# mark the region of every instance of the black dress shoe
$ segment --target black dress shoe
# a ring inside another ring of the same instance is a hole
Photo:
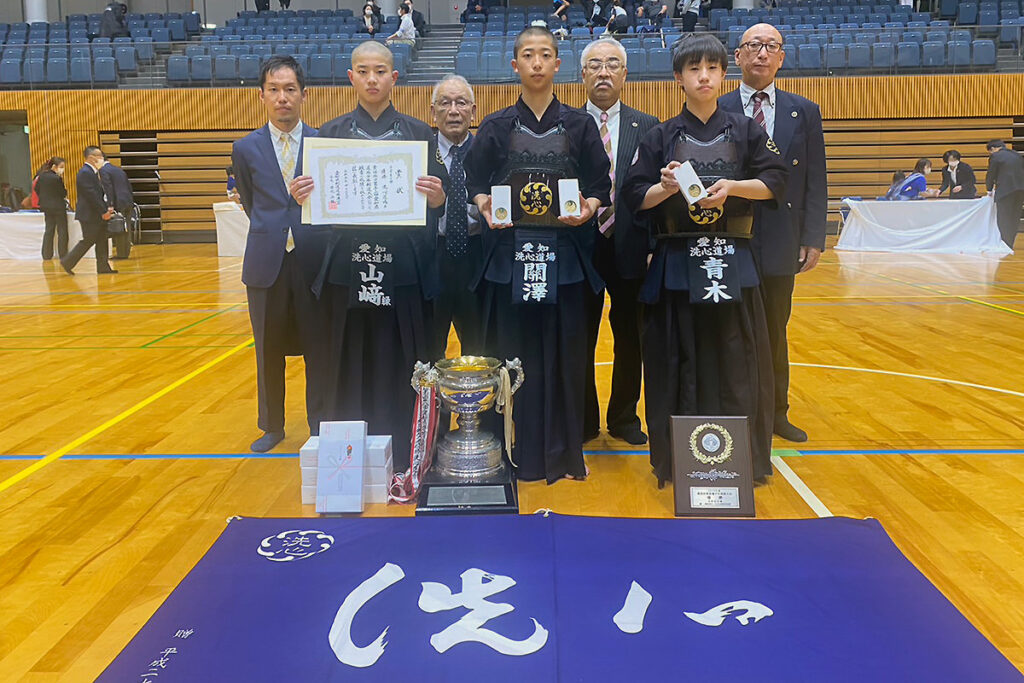
[[[763,475],[753,479],[754,486],[757,487],[763,486],[768,484],[768,475]]]
[[[648,441],[648,437],[640,428],[635,426],[621,430],[609,430],[609,434],[613,437],[627,442],[632,445],[645,445]]]
[[[66,273],[70,275],[74,275],[72,268],[63,260],[65,259],[60,259],[60,264]]]
[[[805,431],[793,425],[787,420],[783,420],[775,423],[773,431],[777,435],[783,439],[793,442],[802,443],[808,441],[808,436]]]
[[[250,447],[253,452],[260,453],[264,453],[268,451],[284,439],[286,433],[282,432],[266,432],[259,438],[252,443]]]

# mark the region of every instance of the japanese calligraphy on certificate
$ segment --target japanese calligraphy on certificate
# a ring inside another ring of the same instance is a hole
[[[370,141],[311,137],[304,140],[303,170],[314,179],[314,190],[302,209],[303,224],[322,225],[426,225],[426,197],[415,190],[416,178],[427,174],[428,143],[420,141]]]

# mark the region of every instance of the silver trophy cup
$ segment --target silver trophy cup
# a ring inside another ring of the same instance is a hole
[[[439,361],[434,366],[437,373],[437,389],[442,405],[457,416],[458,429],[447,433],[438,446],[434,471],[440,478],[452,482],[478,482],[491,481],[505,475],[506,465],[501,454],[501,441],[494,435],[480,428],[480,415],[493,406],[503,390],[510,397],[518,390],[524,379],[521,363],[518,358],[504,362],[509,373],[515,372],[515,380],[508,388],[502,385],[510,376],[501,372],[502,362],[495,358],[472,356],[461,356]]]

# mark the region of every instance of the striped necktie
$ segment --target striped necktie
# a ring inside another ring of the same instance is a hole
[[[753,114],[753,120],[764,129],[767,130],[767,126],[765,117],[765,113],[763,109],[763,102],[768,96],[764,91],[757,91],[752,97],[754,103]]]
[[[614,230],[615,176],[615,159],[612,151],[611,136],[608,124],[609,114],[603,111],[600,115],[600,133],[605,151],[608,156],[610,164],[610,178],[611,182],[610,205],[601,209],[598,218],[599,232],[606,237],[611,237]]]

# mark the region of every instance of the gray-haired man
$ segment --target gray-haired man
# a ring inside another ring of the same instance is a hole
[[[637,412],[641,383],[642,369],[637,296],[646,270],[648,243],[646,230],[635,225],[631,212],[616,196],[643,135],[659,123],[657,118],[627,106],[619,100],[627,75],[626,54],[620,43],[613,39],[601,39],[586,45],[581,56],[582,75],[588,99],[582,110],[594,117],[611,163],[612,205],[599,210],[595,226],[594,265],[604,281],[611,300],[610,321],[614,339],[614,357],[610,398],[607,413],[607,427],[610,435],[636,445],[647,443]],[[604,303],[603,291],[588,300],[588,349],[590,354],[584,415],[584,439],[596,437],[600,429],[600,418],[594,374],[594,358]]]

